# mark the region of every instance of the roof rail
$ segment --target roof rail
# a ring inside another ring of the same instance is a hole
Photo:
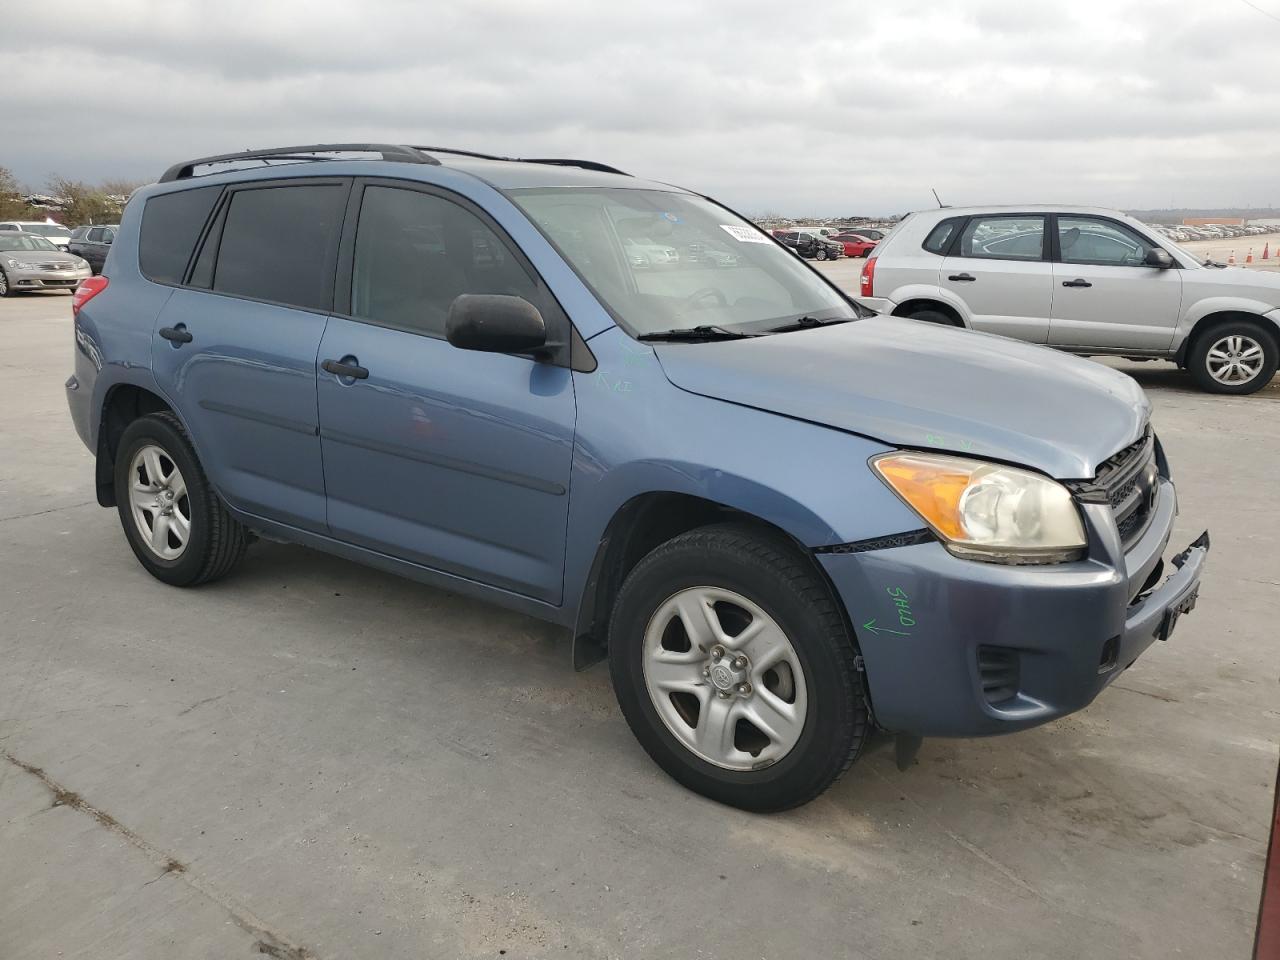
[[[175,164],[165,171],[159,182],[167,182],[192,178],[196,167],[256,160],[283,160],[300,162],[321,160],[320,154],[349,153],[377,153],[384,160],[439,165],[439,161],[421,152],[420,148],[402,145],[364,143],[366,144],[321,144],[261,149],[199,158]]]
[[[601,172],[626,176],[630,175],[612,166],[595,161],[557,158],[525,158],[495,155],[467,150],[437,147],[420,146],[413,149],[431,153],[442,153],[498,161],[532,163],[561,166],[569,166]]]

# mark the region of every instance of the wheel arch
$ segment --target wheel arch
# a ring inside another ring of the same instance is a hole
[[[114,474],[115,458],[123,432],[135,420],[154,412],[168,412],[182,420],[176,410],[155,391],[137,383],[123,382],[112,386],[105,392],[97,425],[95,480],[97,500],[102,507],[115,507]]]
[[[1216,327],[1229,322],[1241,322],[1252,323],[1270,332],[1273,338],[1280,342],[1280,323],[1266,312],[1238,307],[1225,307],[1206,312],[1195,320],[1178,347],[1174,358],[1180,366],[1186,366],[1188,354],[1197,340],[1206,335]]]
[[[915,312],[922,309],[931,309],[943,314],[950,318],[953,324],[958,327],[967,327],[965,319],[957,308],[946,302],[935,298],[917,297],[899,303],[894,309],[892,315],[900,317],[908,317]]]
[[[627,575],[644,556],[663,543],[691,530],[719,523],[738,521],[759,528],[762,534],[786,543],[804,557],[831,591],[840,610],[845,610],[825,570],[805,545],[781,526],[759,515],[719,501],[684,492],[664,490],[638,494],[625,502],[614,512],[599,540],[580,595],[573,633],[573,662],[576,670],[583,669],[605,658],[608,624],[618,592]]]

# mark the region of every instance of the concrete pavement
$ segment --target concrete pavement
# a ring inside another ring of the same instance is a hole
[[[782,816],[755,816],[717,806],[674,785],[647,760],[616,711],[605,670],[572,673],[566,636],[536,622],[299,548],[260,542],[234,577],[201,589],[177,591],[148,578],[128,551],[116,515],[93,502],[92,461],[71,428],[62,391],[73,351],[68,297],[51,295],[0,301],[0,957],[185,958],[497,957],[800,958],[1246,957],[1252,944],[1280,735],[1275,622],[1280,603],[1280,524],[1273,499],[1280,462],[1280,384],[1244,399],[1204,396],[1168,365],[1117,363],[1148,387],[1181,494],[1178,547],[1210,526],[1214,545],[1198,609],[1082,714],[1018,736],[982,741],[926,741],[914,768],[899,774],[888,749],[868,754],[820,801]]]

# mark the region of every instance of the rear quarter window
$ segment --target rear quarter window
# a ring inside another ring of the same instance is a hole
[[[931,230],[922,246],[926,251],[939,255],[944,255],[951,243],[964,218],[950,218],[940,222]]]
[[[222,190],[221,186],[208,186],[153,197],[148,200],[144,209],[139,241],[139,261],[142,272],[147,278],[160,283],[181,284],[188,262],[205,224]]]

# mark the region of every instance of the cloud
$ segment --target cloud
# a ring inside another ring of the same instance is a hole
[[[1271,61],[1280,26],[1241,3],[1198,7],[1167,0],[1079,0],[1067,5],[1004,0],[900,0],[892,5],[650,0],[643,4],[493,0],[463,3],[206,0],[77,0],[46,8],[23,5],[23,29],[0,34],[0,56],[23,73],[8,79],[0,162],[36,187],[52,172],[78,177],[153,177],[177,159],[253,146],[324,141],[430,142],[512,154],[587,156],[716,195],[738,208],[828,212],[898,212],[930,202],[932,186],[951,202],[1075,201],[1128,207],[1272,203],[1280,144],[1271,134]]]

